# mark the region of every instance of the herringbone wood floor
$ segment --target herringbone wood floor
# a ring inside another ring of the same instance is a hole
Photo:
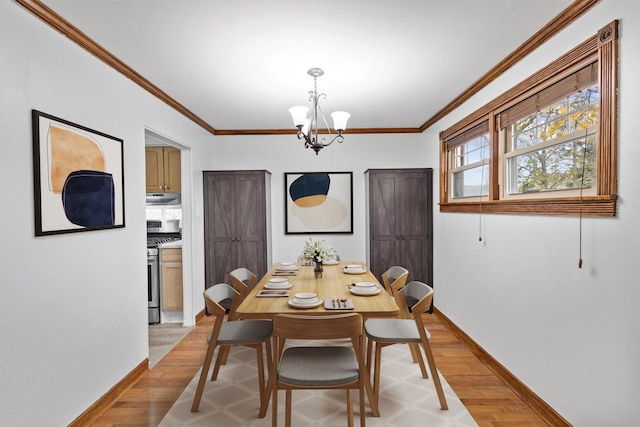
[[[473,417],[480,426],[548,426],[548,424],[527,406],[518,396],[441,323],[435,315],[424,315],[425,321],[432,336],[432,346],[437,367]],[[183,339],[169,354],[145,374],[142,379],[123,394],[115,404],[97,419],[93,425],[109,427],[124,426],[154,426],[158,424],[202,365],[206,347],[206,338],[212,327],[212,319],[204,317],[190,334]]]

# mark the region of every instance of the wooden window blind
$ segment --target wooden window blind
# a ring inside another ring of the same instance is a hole
[[[581,69],[533,95],[516,104],[499,114],[500,122],[500,127],[504,128],[513,124],[517,121],[534,113],[572,94],[592,86],[598,83],[598,63],[596,61]]]

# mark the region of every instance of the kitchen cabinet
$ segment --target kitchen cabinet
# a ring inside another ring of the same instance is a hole
[[[146,193],[169,192],[181,192],[181,154],[179,149],[174,147],[146,147],[145,152],[146,176]]]
[[[223,282],[230,283],[228,273],[239,267],[247,268],[259,277],[263,276],[271,265],[270,186],[270,172],[262,170],[254,171],[203,171],[205,262],[205,288]]]
[[[183,291],[182,268],[182,248],[167,248],[165,249],[160,249],[160,276],[161,298],[161,304],[162,310],[183,310]]]
[[[408,281],[418,280],[433,286],[433,227],[432,206],[433,202],[432,169],[371,169],[366,172],[367,222],[368,227],[367,234],[368,262],[372,271],[381,282],[381,274],[392,266],[397,265],[409,269]]]

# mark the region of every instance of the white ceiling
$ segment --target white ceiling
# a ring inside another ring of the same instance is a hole
[[[292,129],[288,108],[294,105],[308,105],[308,91],[312,89],[313,79],[306,74],[308,67],[322,67],[326,74],[318,79],[318,91],[328,94],[323,106],[326,115],[335,110],[351,112],[348,128],[390,128],[419,127],[571,4],[572,0],[323,0],[313,2],[292,0],[42,0],[47,5],[106,49],[216,129]]]

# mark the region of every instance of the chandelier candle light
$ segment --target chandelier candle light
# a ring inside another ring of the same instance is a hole
[[[343,111],[336,111],[331,114],[337,135],[333,136],[326,119],[320,107],[319,102],[320,96],[324,99],[327,95],[323,93],[317,94],[317,78],[323,75],[324,71],[319,68],[310,68],[307,73],[314,78],[314,87],[313,91],[309,91],[309,99],[312,103],[311,118],[306,117],[310,107],[302,106],[295,106],[289,109],[294,125],[298,129],[297,138],[305,140],[305,148],[312,148],[318,154],[321,149],[330,145],[334,140],[342,143],[344,139],[342,134],[345,130],[350,114]],[[328,138],[318,136],[318,119],[321,118],[329,136]]]

